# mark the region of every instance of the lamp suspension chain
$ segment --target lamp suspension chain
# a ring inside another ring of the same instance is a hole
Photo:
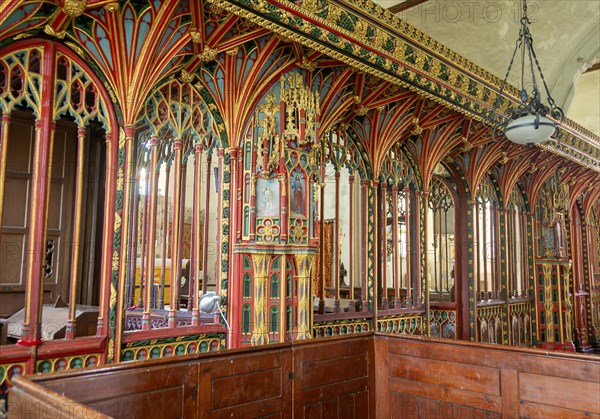
[[[523,0],[523,14],[520,20],[521,25],[518,38],[505,76],[502,82],[494,107],[484,120],[493,128],[493,136],[497,141],[505,137],[518,144],[535,144],[546,140],[556,134],[557,123],[547,117],[548,113],[555,120],[559,121],[563,119],[564,113],[556,104],[550,93],[533,46],[533,40],[529,27],[530,21],[527,15],[527,1]],[[521,48],[521,84],[518,95],[521,103],[516,107],[509,106],[506,111],[499,111],[504,100],[503,95],[517,52]],[[549,106],[543,104],[535,72],[537,67]],[[526,71],[525,65],[530,65],[532,94],[527,93]]]

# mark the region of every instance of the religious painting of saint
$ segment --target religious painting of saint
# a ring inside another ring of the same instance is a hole
[[[489,342],[488,329],[487,321],[485,319],[481,321],[480,328],[480,334],[481,334],[480,338],[482,342]]]
[[[455,326],[454,324],[450,322],[446,322],[443,327],[442,332],[442,337],[448,339],[455,339],[456,337]]]
[[[440,336],[440,329],[439,325],[436,321],[432,321],[430,324],[430,336],[433,337],[439,338]]]
[[[545,227],[543,230],[544,249],[548,250],[548,249],[552,251],[553,255],[555,251],[555,239],[554,230],[551,228]]]
[[[258,179],[256,186],[256,214],[258,218],[271,217],[279,217],[279,201],[280,193],[279,182],[275,179]]]
[[[299,168],[295,168],[291,174],[290,179],[290,209],[292,217],[306,217],[307,215],[305,199],[306,193],[306,181],[303,172]]]

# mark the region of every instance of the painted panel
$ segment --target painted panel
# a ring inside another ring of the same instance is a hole
[[[257,217],[279,217],[279,211],[280,193],[279,182],[277,179],[258,179],[256,189],[256,202],[257,207],[256,209]]]

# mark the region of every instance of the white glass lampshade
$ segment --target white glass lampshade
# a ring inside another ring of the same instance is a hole
[[[199,303],[200,309],[203,313],[210,314],[217,312],[220,297],[216,293],[212,291],[208,291],[207,293],[203,295]]]
[[[535,123],[536,115],[526,115],[510,122],[505,130],[506,137],[511,141],[518,144],[535,144],[546,140],[554,134],[556,127],[553,121],[545,117],[539,116],[539,125],[536,129]]]

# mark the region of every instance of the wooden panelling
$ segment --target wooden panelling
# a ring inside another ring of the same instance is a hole
[[[7,145],[5,192],[3,205],[2,220],[0,220],[0,248],[2,252],[0,259],[0,293],[4,294],[0,296],[0,314],[4,317],[9,317],[24,306],[24,293],[16,293],[25,289],[24,278],[25,267],[24,260],[27,256],[28,211],[30,210],[30,196],[32,171],[31,164],[31,153],[35,136],[33,115],[25,112],[16,112],[11,122],[9,133],[11,134]]]
[[[77,402],[63,395],[59,394],[30,381],[22,376],[15,376],[13,379],[13,386],[10,392],[8,418],[84,418],[107,419],[110,417],[100,413],[92,407]],[[88,389],[91,390],[92,386]]]
[[[388,367],[390,375],[396,377],[403,377],[410,381],[426,383],[467,391],[489,394],[499,395],[499,370],[495,368],[489,368],[481,366],[475,366],[462,364],[440,360],[424,359],[394,354],[390,354]],[[463,378],[459,381],[454,380],[458,374]]]
[[[390,378],[389,383],[389,391],[392,393],[411,394],[419,397],[446,402],[453,403],[459,406],[468,406],[494,413],[501,411],[501,397],[472,392],[467,390],[451,387],[395,378]],[[453,376],[459,381],[461,376]],[[430,372],[426,368],[425,373]]]
[[[475,406],[464,405],[408,395],[402,393],[390,391],[390,411],[392,413],[388,416],[380,416],[378,411],[377,416],[395,419],[431,418],[432,419],[459,419],[463,418],[476,419],[492,419],[501,418],[501,414],[488,411],[484,409],[479,409]]]
[[[374,366],[373,344],[372,335],[352,339],[348,338],[333,340],[320,345],[307,344],[294,346],[294,369],[296,376],[294,382],[295,418],[349,418],[363,419],[371,417],[373,412]]]
[[[230,357],[222,356],[199,363],[199,376],[198,380],[200,391],[198,400],[200,417],[222,418],[237,417],[262,417],[285,418],[291,416],[291,385],[289,376],[291,369],[291,349],[288,345],[275,350],[264,350]]]
[[[62,374],[16,379],[9,398],[10,417],[80,417],[69,412],[94,417],[95,409],[116,418],[323,418],[487,418],[600,418],[600,360],[592,356],[549,353],[490,345],[366,333],[366,334],[271,345],[265,347],[145,361]]]
[[[291,418],[294,410],[296,417],[320,418],[367,418],[372,416],[374,402],[373,345],[373,333],[273,345],[257,348],[136,362],[63,374],[53,374],[32,378],[33,383],[23,380],[40,394],[46,390],[82,404],[116,418],[273,418]],[[28,417],[15,410],[10,417]]]
[[[600,418],[600,361],[597,357],[512,348],[496,345],[478,344],[412,337],[375,335],[376,369],[376,386],[379,396],[375,414],[379,418],[400,417],[418,418],[423,417],[501,417],[505,418],[524,417],[538,418],[557,417],[591,417]]]
[[[549,376],[548,374],[544,375],[519,372],[518,387],[521,400],[526,403],[533,403],[541,409],[541,405],[551,406],[568,409],[572,411],[580,411],[583,406],[578,403],[573,403],[574,400],[579,400],[583,394],[595,395],[595,411],[600,414],[600,375],[595,375],[595,381],[586,381]],[[588,375],[588,379],[593,379],[594,377]],[[593,403],[594,399],[589,401]]]
[[[519,414],[521,418],[542,419],[582,419],[599,418],[600,415],[574,409],[562,408],[547,405],[528,402],[521,402],[519,406]],[[573,407],[577,404],[575,401]]]
[[[43,382],[44,387],[84,404],[93,406],[98,410],[110,416],[117,418],[148,417],[173,418],[188,417],[195,417],[197,409],[197,387],[198,363],[180,362],[176,365],[170,362],[166,365],[155,364],[152,368],[136,368],[116,370],[112,367],[99,369],[95,374],[81,373],[66,375],[59,379],[49,379]],[[169,406],[163,412],[163,406]]]
[[[185,415],[184,402],[184,386],[177,387],[167,387],[156,390],[152,390],[118,396],[116,396],[108,400],[90,403],[90,406],[103,413],[115,418],[177,418],[190,417]],[[194,412],[191,408],[187,410]]]

